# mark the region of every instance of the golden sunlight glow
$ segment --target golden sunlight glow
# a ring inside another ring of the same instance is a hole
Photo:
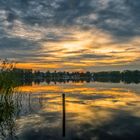
[[[35,52],[40,55],[36,59],[35,57],[36,61],[32,63],[32,60],[25,63],[24,61],[21,63],[17,64],[17,67],[22,68],[45,69],[61,69],[74,70],[78,69],[83,70],[87,67],[90,69],[94,69],[94,67],[103,66],[120,66],[125,65],[123,64],[128,65],[140,59],[140,50],[139,46],[140,44],[139,37],[134,38],[130,40],[127,41],[129,42],[119,42],[111,35],[98,29],[94,28],[93,29],[89,31],[90,30],[85,31],[78,28],[66,28],[62,27],[58,29],[59,28],[50,28],[52,29],[47,28],[43,28],[39,29],[35,27],[30,27],[23,25],[19,22],[16,22],[17,26],[14,27],[14,31],[9,33],[10,35],[22,37],[21,38],[40,40],[49,30],[58,36],[60,35],[58,34],[68,33],[65,36],[55,41],[51,40],[52,39],[45,41],[39,41],[38,45],[40,45],[40,49],[39,52]],[[30,28],[30,30],[27,29]]]
[[[66,99],[66,110],[67,116],[70,114],[74,114],[78,117],[78,121],[76,118],[76,123],[80,122],[79,123],[91,121],[95,120],[94,124],[98,123],[98,122],[102,123],[106,121],[110,121],[113,117],[113,112],[109,110],[126,110],[132,113],[133,115],[140,116],[140,112],[135,112],[134,108],[138,106],[134,106],[136,104],[135,103],[140,105],[140,98],[138,94],[136,94],[134,90],[127,90],[129,89],[123,87],[115,88],[105,87],[103,84],[102,88],[100,88],[95,83],[93,87],[86,85],[88,84],[80,83],[81,84],[75,83],[69,83],[71,84],[66,84],[64,85],[60,84],[56,85],[52,84],[48,85],[39,85],[27,86],[23,86],[19,87],[19,91],[22,91],[25,95],[29,93],[34,97],[35,96],[39,101],[40,102],[36,101],[36,104],[39,103],[41,107],[41,110],[45,112],[61,112],[62,110],[62,93],[65,93]],[[127,105],[130,104],[134,104],[133,106],[129,106]]]
[[[17,63],[16,66],[16,68],[20,68],[29,69],[39,70],[40,69],[54,69],[61,68],[60,65],[52,63],[47,63],[45,64],[41,63],[43,64],[39,63]]]

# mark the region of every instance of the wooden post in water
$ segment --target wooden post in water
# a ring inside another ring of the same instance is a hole
[[[63,112],[62,125],[62,136],[65,137],[65,133],[66,125],[65,123],[66,121],[65,110],[66,112],[65,107],[65,94],[62,94],[62,108]]]

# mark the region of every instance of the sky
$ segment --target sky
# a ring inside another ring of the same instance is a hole
[[[16,62],[16,67],[21,68],[31,68],[35,70],[40,70],[44,71],[48,70],[55,71],[53,70],[62,71],[98,71],[121,70],[131,69],[130,70],[140,69],[140,0],[0,0],[0,59],[6,59]]]

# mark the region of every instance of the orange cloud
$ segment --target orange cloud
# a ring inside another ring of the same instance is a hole
[[[64,36],[57,39],[57,37],[53,40],[49,39],[46,41],[43,40],[46,34],[49,30],[47,27],[47,29],[43,28],[39,29],[35,27],[29,27],[17,22],[18,26],[18,28],[14,27],[15,29],[14,31],[9,33],[9,34],[14,36],[18,36],[22,38],[40,40],[38,43],[40,45],[39,56],[36,57],[36,62],[28,61],[25,63],[23,58],[23,62],[17,64],[17,67],[22,68],[45,69],[64,69],[66,68],[67,70],[78,69],[83,70],[81,69],[86,69],[87,66],[90,70],[94,66],[103,66],[107,65],[110,66],[117,65],[121,67],[124,63],[127,65],[136,61],[136,60],[140,60],[140,47],[139,49],[140,42],[140,38],[138,37],[132,39],[124,42],[120,42],[113,37],[113,36],[108,33],[103,31],[96,28],[93,28],[93,29],[89,31],[89,30],[86,31],[76,27],[66,28],[63,27],[50,29],[50,31],[54,33],[56,36],[62,35],[67,33],[68,34]],[[110,57],[102,57],[106,55]],[[30,28],[30,31],[28,31],[28,28]],[[94,57],[91,56],[93,55]]]

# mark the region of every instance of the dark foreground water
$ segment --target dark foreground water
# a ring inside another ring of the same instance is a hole
[[[0,105],[0,140],[130,140],[140,140],[140,84],[107,83],[98,83],[94,82],[88,83],[79,83],[53,84],[47,85],[45,82],[39,85],[25,86],[20,87],[16,89],[16,93],[7,99],[3,101]],[[65,93],[65,97],[61,95]]]

